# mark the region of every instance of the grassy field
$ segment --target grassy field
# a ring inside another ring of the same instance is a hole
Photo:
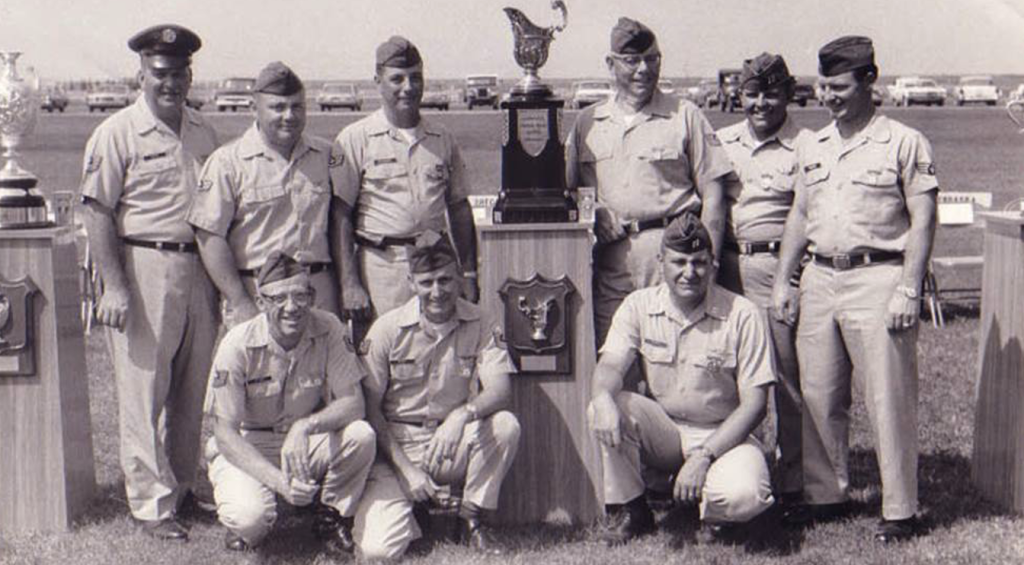
[[[409,558],[408,563],[576,563],[584,564],[663,563],[815,564],[824,563],[963,563],[1024,563],[1024,521],[981,499],[969,483],[977,351],[977,307],[960,307],[944,329],[922,326],[920,343],[921,389],[920,413],[921,499],[927,534],[903,545],[879,547],[869,541],[880,502],[878,475],[862,403],[855,401],[852,436],[853,496],[859,510],[851,519],[800,532],[780,530],[770,514],[758,522],[755,535],[744,544],[703,546],[694,542],[694,510],[685,508],[659,513],[661,533],[621,549],[607,550],[594,540],[594,529],[551,526],[516,529],[505,533],[512,556],[485,560],[452,543],[441,543]],[[129,519],[117,457],[116,403],[111,368],[100,333],[87,336],[88,374],[99,497],[71,534],[6,535],[0,538],[0,564],[121,563],[328,563],[308,533],[308,521],[300,514],[285,515],[259,555],[251,556],[229,555],[221,549],[223,531],[209,515],[192,521],[192,541],[186,545],[158,543],[136,532]],[[992,191],[996,209],[1024,195],[1018,180],[1024,178],[1024,140],[998,109],[884,109],[890,115],[920,129],[931,139],[936,153],[940,180],[945,189]],[[25,165],[41,177],[44,191],[77,187],[82,150],[89,131],[102,118],[88,115],[43,116],[25,154]],[[432,114],[454,132],[465,149],[478,193],[493,192],[497,187],[501,120],[499,113]],[[980,229],[941,230],[936,254],[947,255],[978,253],[981,249]],[[311,115],[310,128],[315,134],[330,138],[354,117],[348,114]],[[235,136],[249,124],[249,117],[212,115],[213,123],[225,136]],[[812,128],[824,124],[826,115],[821,109],[795,110],[795,120]],[[709,114],[716,127],[737,121],[740,115]],[[962,277],[977,284],[977,272]],[[941,274],[943,284],[954,277]]]

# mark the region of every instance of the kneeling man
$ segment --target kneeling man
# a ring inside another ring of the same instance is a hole
[[[664,283],[631,293],[615,314],[594,375],[594,394],[588,410],[589,423],[601,446],[606,508],[610,518],[601,536],[608,545],[620,544],[654,530],[654,518],[645,498],[644,468],[675,474],[673,497],[682,502],[698,502],[704,531],[715,534],[728,525],[749,521],[772,505],[770,477],[761,447],[751,434],[765,415],[767,394],[775,381],[770,341],[765,320],[755,304],[714,284],[716,268],[710,236],[695,214],[685,213],[670,224],[662,237],[661,254]],[[638,355],[642,361],[651,398],[621,390],[623,377]]]
[[[447,239],[434,232],[425,232],[409,254],[410,282],[415,296],[403,305],[381,316],[373,325],[363,343],[370,376],[364,383],[367,400],[367,417],[376,432],[382,459],[375,464],[356,515],[355,538],[363,558],[398,558],[421,533],[413,515],[413,505],[436,497],[439,484],[464,483],[464,493],[459,513],[463,538],[476,550],[492,554],[501,552],[481,523],[481,512],[497,509],[500,487],[518,449],[520,426],[514,415],[501,409],[511,401],[511,361],[477,305],[459,298],[462,282],[454,251]]]
[[[308,268],[279,252],[273,252],[260,270],[257,281],[260,315],[232,328],[221,342],[214,361],[206,413],[213,418],[214,435],[206,450],[219,520],[227,527],[226,548],[241,551],[256,545],[270,530],[276,518],[276,495],[295,506],[309,506],[318,496],[323,506],[317,510],[313,529],[331,552],[352,552],[351,521],[375,456],[375,434],[364,417],[364,401],[359,384],[366,372],[335,315],[311,307],[316,299]]]

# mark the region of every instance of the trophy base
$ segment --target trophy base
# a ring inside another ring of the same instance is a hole
[[[563,189],[552,189],[534,188],[532,189],[518,189],[514,191],[502,190],[492,211],[492,220],[494,224],[557,223],[578,222],[578,210],[575,200],[571,195],[570,191]]]
[[[48,219],[46,203],[44,197],[36,194],[32,194],[25,190],[14,189],[6,187],[0,187],[0,229],[17,229],[47,227],[52,224]]]
[[[534,75],[527,75],[510,89],[510,98],[514,100],[541,100],[553,97],[553,92],[551,88]]]

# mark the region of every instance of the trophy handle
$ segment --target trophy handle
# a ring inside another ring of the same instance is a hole
[[[1013,100],[1006,104],[1006,110],[1009,117],[1018,127],[1020,133],[1024,133],[1024,100]]]

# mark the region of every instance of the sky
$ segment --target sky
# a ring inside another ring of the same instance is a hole
[[[229,76],[255,76],[266,63],[281,59],[305,79],[365,80],[372,77],[375,47],[392,34],[404,35],[417,44],[425,60],[425,74],[429,77],[453,79],[476,73],[493,73],[509,79],[522,75],[513,58],[511,26],[501,8],[516,6],[538,25],[551,26],[560,20],[545,0],[0,0],[0,49],[23,51],[22,66],[32,66],[42,79],[113,78],[133,76],[139,62],[125,45],[132,34],[153,24],[173,22],[187,26],[203,37],[203,49],[192,58],[196,80],[215,80]],[[815,75],[817,48],[844,33],[872,36],[882,74],[1024,74],[1024,0],[568,0],[568,27],[556,37],[541,76],[555,78],[596,77],[607,75],[603,62],[611,28],[620,15],[637,19],[655,29],[663,54],[662,76],[671,77],[712,76],[719,68],[735,66],[762,51],[783,53],[795,75]]]

